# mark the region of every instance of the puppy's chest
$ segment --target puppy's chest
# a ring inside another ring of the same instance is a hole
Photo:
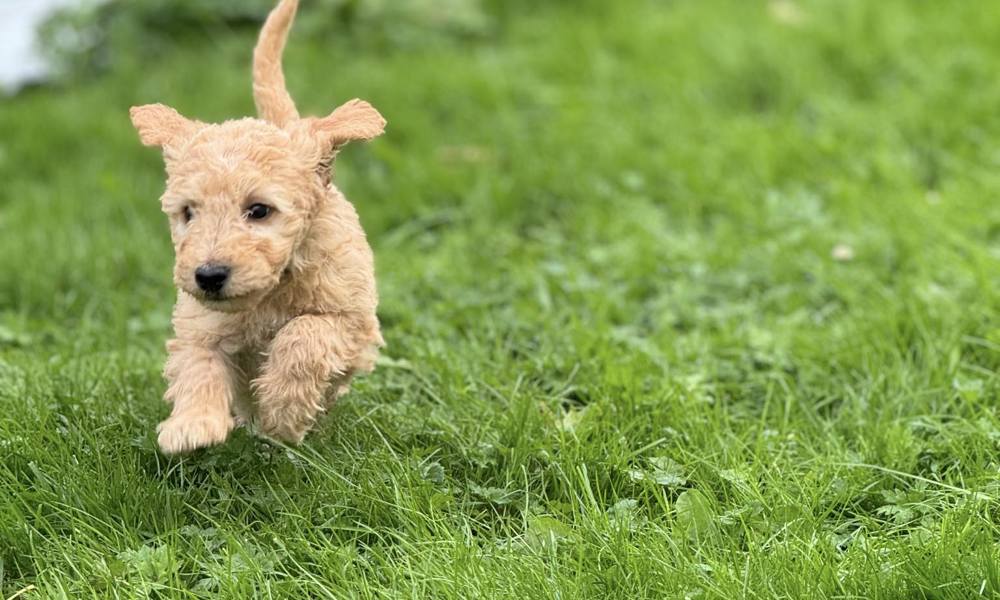
[[[296,316],[283,310],[264,309],[252,311],[233,323],[229,333],[222,342],[223,351],[231,355],[257,355],[266,353],[272,341],[282,327]]]

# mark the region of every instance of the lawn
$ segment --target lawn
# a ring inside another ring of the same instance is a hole
[[[289,83],[305,113],[322,114],[355,95],[370,100],[390,120],[386,137],[342,152],[335,180],[357,206],[376,253],[386,348],[377,370],[358,383],[300,448],[285,448],[237,432],[228,445],[170,459],[157,450],[154,425],[167,415],[161,371],[170,330],[172,249],[157,199],[163,185],[161,157],[140,145],[127,117],[128,106],[161,100],[206,121],[252,113],[248,65],[254,25],[187,35],[151,54],[123,56],[102,75],[0,102],[0,598],[622,598],[1000,598],[1000,315],[997,311],[1000,227],[1000,4],[907,1],[622,0],[614,2],[482,3],[476,31],[418,36],[388,28],[378,35],[305,25],[295,31],[286,59]]]

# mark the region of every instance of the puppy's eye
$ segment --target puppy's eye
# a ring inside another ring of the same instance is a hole
[[[190,206],[185,206],[182,211],[182,218],[185,224],[189,222],[194,218],[194,212]]]
[[[272,209],[267,205],[259,203],[255,203],[248,208],[246,213],[246,218],[253,220],[262,220],[268,217],[271,213]]]

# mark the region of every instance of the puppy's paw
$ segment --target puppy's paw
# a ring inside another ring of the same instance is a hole
[[[199,413],[190,415],[182,413],[171,417],[159,424],[158,429],[158,442],[162,452],[169,455],[187,452],[200,448],[219,444],[226,440],[230,431],[234,428],[235,424],[234,420],[228,413],[222,414]]]
[[[265,436],[295,445],[300,444],[312,426],[313,419],[295,417],[286,413],[282,414],[276,411],[261,411],[259,422],[260,432]]]

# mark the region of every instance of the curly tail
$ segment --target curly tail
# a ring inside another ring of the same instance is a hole
[[[262,29],[254,52],[253,67],[253,87],[255,103],[260,117],[279,126],[283,126],[299,118],[297,108],[286,87],[282,66],[282,56],[289,30],[294,20],[298,5],[298,0],[282,0],[279,4],[269,15]]]

